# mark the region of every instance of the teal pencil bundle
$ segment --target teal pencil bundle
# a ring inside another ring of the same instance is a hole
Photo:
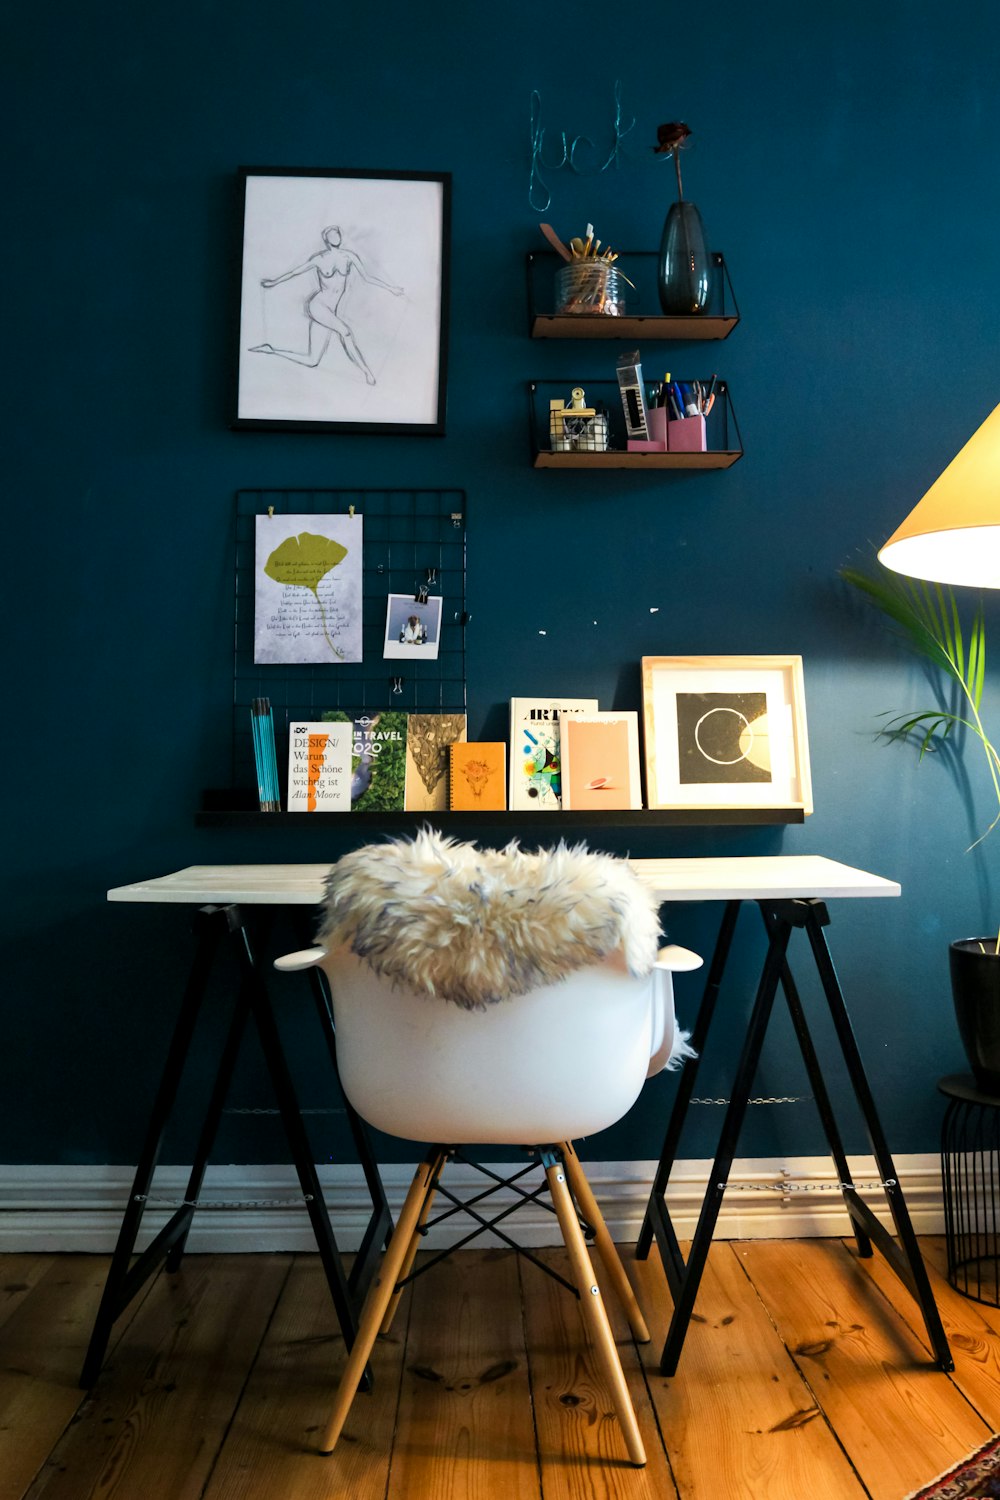
[[[275,747],[273,717],[269,698],[254,698],[251,707],[251,718],[260,807],[264,811],[280,811],[281,807]]]

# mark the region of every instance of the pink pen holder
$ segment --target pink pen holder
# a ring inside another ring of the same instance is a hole
[[[676,424],[668,423],[666,408],[653,407],[647,411],[647,427],[650,435],[649,440],[645,440],[629,438],[627,442],[627,452],[665,452],[668,447],[668,427]]]
[[[706,452],[706,423],[704,414],[698,414],[693,416],[671,420],[666,425],[668,451],[673,452]]]

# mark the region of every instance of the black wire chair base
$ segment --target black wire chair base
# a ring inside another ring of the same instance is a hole
[[[475,1221],[475,1227],[451,1246],[436,1253],[396,1283],[396,1292],[490,1231],[520,1256],[529,1261],[578,1298],[580,1293],[575,1285],[498,1227],[506,1219],[529,1205],[538,1205],[555,1216],[555,1208],[546,1198],[547,1182],[543,1180],[529,1191],[519,1186],[520,1180],[545,1163],[546,1152],[530,1151],[534,1159],[506,1178],[484,1164],[473,1160],[458,1148],[452,1148],[445,1161],[458,1161],[489,1180],[491,1185],[469,1198],[463,1199],[442,1184],[440,1170],[429,1186],[436,1196],[446,1199],[452,1206],[428,1219],[416,1231],[425,1237],[434,1229],[461,1213]],[[485,1217],[477,1208],[505,1189],[513,1190],[517,1199],[491,1218]],[[595,1230],[578,1212],[578,1219],[585,1237],[590,1243],[594,1238]],[[550,1159],[561,1159],[560,1153],[553,1151]]]

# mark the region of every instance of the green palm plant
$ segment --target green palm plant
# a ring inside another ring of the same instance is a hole
[[[986,641],[983,602],[978,602],[967,629],[963,624],[956,596],[950,586],[916,580],[881,568],[876,575],[851,566],[841,569],[841,578],[858,589],[896,625],[908,646],[940,670],[954,690],[950,704],[887,718],[879,733],[886,738],[916,744],[920,758],[943,742],[957,729],[965,729],[979,743],[985,756],[998,808],[998,813],[970,847],[976,847],[1000,822],[1000,756],[987,734],[981,716],[986,663]]]

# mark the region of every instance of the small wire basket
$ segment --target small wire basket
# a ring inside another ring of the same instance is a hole
[[[608,450],[608,415],[603,409],[595,408],[584,411],[575,411],[559,402],[550,405],[550,443],[552,452],[602,453]]]
[[[625,312],[625,281],[614,266],[599,260],[574,260],[560,267],[555,276],[555,314],[578,314],[623,316]]]

